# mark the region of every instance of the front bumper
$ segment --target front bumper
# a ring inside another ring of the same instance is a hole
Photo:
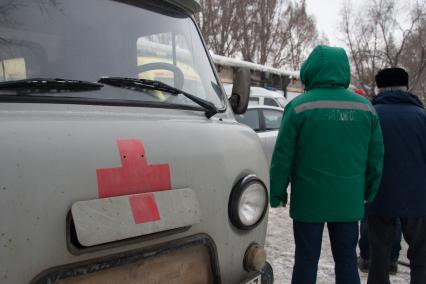
[[[136,275],[139,273],[146,275],[146,271],[153,270],[157,267],[155,262],[159,259],[169,270],[157,274],[162,274],[167,273],[186,280],[184,283],[191,283],[191,279],[199,283],[222,283],[216,247],[213,240],[207,235],[203,234],[199,234],[190,237],[161,244],[155,246],[107,256],[86,261],[68,264],[50,268],[42,272],[31,281],[30,284],[55,283],[79,283],[82,281],[93,280],[89,283],[104,283],[103,279],[122,276],[120,283],[125,283],[128,275]],[[267,262],[261,271],[253,274],[240,284],[272,284],[274,280],[273,271],[271,265]],[[200,282],[195,279],[191,271],[186,274],[181,271],[181,275],[176,276],[176,271],[171,271],[174,265],[167,265],[167,261],[171,264],[188,260],[188,267],[194,267],[194,257],[199,257],[203,261],[198,261],[201,266],[197,268],[197,273],[196,277],[200,277],[202,270],[207,280]],[[156,283],[168,283],[163,281],[153,281]],[[144,270],[139,269],[144,266],[149,266]],[[185,251],[191,254],[185,255]]]
[[[176,280],[169,283],[181,283],[182,279],[186,280],[185,283],[191,283],[191,279],[200,279],[201,272],[204,272],[203,283],[220,283],[220,273],[218,264],[217,251],[213,241],[208,235],[202,234],[191,236],[191,237],[160,244],[152,247],[139,249],[117,254],[80,262],[50,268],[41,273],[32,280],[29,284],[60,283],[86,283],[105,283],[104,279],[108,279],[112,283],[125,283],[129,281],[129,277],[139,277],[149,275],[155,270],[159,273],[152,273],[152,283],[168,283],[168,280],[163,278],[164,274],[170,280]],[[195,266],[198,274],[193,274]],[[116,280],[111,281],[111,277],[115,277]],[[180,265],[175,267],[176,263]]]
[[[261,271],[252,275],[247,279],[240,283],[241,284],[273,284],[274,280],[274,276],[272,267],[267,261],[264,267],[263,267]]]

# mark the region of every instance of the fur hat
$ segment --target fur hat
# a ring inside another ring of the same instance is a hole
[[[387,68],[379,71],[375,77],[376,84],[378,88],[382,88],[400,86],[404,86],[408,87],[408,74],[404,69],[400,68]]]

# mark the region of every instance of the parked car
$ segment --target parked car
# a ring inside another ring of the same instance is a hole
[[[298,96],[302,94],[301,92],[287,91],[287,94],[285,98],[287,100],[287,104],[289,102]],[[284,96],[284,92],[280,90],[278,90],[274,91],[280,95],[280,96]]]
[[[265,89],[266,88],[252,86],[250,89],[249,105],[263,105],[277,107],[284,108],[288,102],[286,98],[283,95],[276,92]],[[224,88],[228,96],[230,96],[232,92],[232,84],[224,84]]]
[[[295,92],[287,91],[287,95],[286,99],[289,101],[290,101],[297,97],[298,96],[299,96],[303,93],[297,92]]]
[[[266,106],[260,106],[250,105],[245,113],[240,115],[236,115],[236,118],[239,122],[247,125],[255,131],[258,135],[262,143],[262,146],[269,163],[271,162],[272,155],[278,133],[280,127],[283,114],[283,109],[278,107]]]

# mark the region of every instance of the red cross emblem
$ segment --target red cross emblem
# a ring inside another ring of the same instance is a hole
[[[169,164],[148,165],[143,143],[137,139],[130,140],[118,140],[117,143],[120,155],[122,166],[118,168],[111,168],[97,169],[98,190],[100,198],[104,198],[125,195],[133,195],[129,199],[130,205],[135,222],[137,224],[160,220],[160,214],[153,194],[135,195],[133,194],[144,193],[150,193],[158,191],[171,190],[171,178]]]

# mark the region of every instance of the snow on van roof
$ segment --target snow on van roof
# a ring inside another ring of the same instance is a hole
[[[284,96],[280,94],[275,91],[269,90],[265,88],[257,86],[251,86],[250,89],[250,96],[257,97],[264,97],[277,98],[282,97]]]
[[[290,71],[282,69],[279,69],[263,65],[245,61],[227,57],[219,55],[213,54],[211,54],[214,62],[219,65],[233,67],[241,67],[246,68],[257,71],[271,73],[279,75],[290,76],[297,79],[299,78],[299,71]]]
[[[250,86],[250,96],[253,97],[259,97],[278,98],[282,98],[284,97],[283,94],[279,93],[276,91],[270,90],[262,87],[256,86]],[[233,86],[234,85],[225,83],[223,85],[226,93],[230,96],[232,92],[232,88]]]

